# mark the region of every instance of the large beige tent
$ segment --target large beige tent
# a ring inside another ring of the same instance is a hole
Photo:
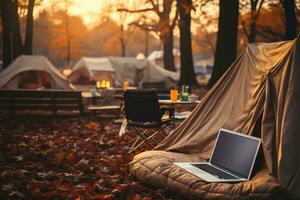
[[[121,83],[125,81],[129,81],[131,85],[142,87],[143,83],[153,83],[160,82],[164,83],[166,87],[170,87],[175,86],[179,79],[179,74],[172,72],[166,70],[150,62],[146,59],[140,59],[125,57],[108,57],[92,58],[84,57],[75,65],[70,76],[69,75],[69,80],[74,83],[80,83],[79,79],[80,80],[86,79],[86,82],[90,81],[95,81],[108,80],[113,83],[113,82],[117,82]]]
[[[53,89],[60,89],[69,90],[74,88],[49,61],[46,57],[37,55],[22,55],[15,59],[15,61],[0,73],[0,88],[17,89],[17,88],[24,89],[36,89],[40,88]]]
[[[300,42],[298,39],[286,42],[250,44],[225,74],[208,93],[191,114],[179,127],[156,147],[156,151],[147,151],[136,156],[131,164],[131,174],[147,184],[165,189],[172,192],[176,192],[191,198],[204,199],[287,199],[291,197],[300,200],[300,156],[299,151],[300,141]],[[262,145],[261,160],[256,162],[256,170],[251,180],[240,183],[207,183],[195,176],[175,166],[172,161],[201,161],[209,159],[219,128],[224,128],[250,135],[261,137]]]

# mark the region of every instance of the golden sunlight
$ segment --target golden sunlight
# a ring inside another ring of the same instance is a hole
[[[109,4],[113,2],[109,0],[85,0],[87,1],[79,0],[56,0],[57,4],[63,4],[60,6],[64,6],[65,2],[69,2],[69,6],[68,11],[70,15],[76,15],[81,16],[83,20],[86,25],[91,26],[97,22],[103,10]],[[53,3],[54,2],[50,0],[46,0],[42,2],[41,8],[49,8]]]

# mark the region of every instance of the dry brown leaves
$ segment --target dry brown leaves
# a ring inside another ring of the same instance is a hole
[[[98,200],[124,199],[137,200],[166,199],[181,199],[178,197],[166,194],[162,191],[149,188],[129,178],[129,173],[128,164],[132,159],[132,155],[127,155],[128,145],[135,139],[127,135],[120,137],[118,135],[118,129],[120,125],[112,123],[112,119],[94,118],[85,117],[63,118],[25,118],[19,118],[13,121],[2,119],[0,124],[0,199],[68,199],[85,200],[89,199]]]

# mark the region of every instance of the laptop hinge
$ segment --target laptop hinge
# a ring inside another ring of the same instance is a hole
[[[208,163],[215,168],[224,172],[229,173],[229,174],[241,179],[248,179],[240,175],[229,170],[223,168],[212,163]]]

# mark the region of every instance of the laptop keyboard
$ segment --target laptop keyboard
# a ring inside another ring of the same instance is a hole
[[[191,164],[194,166],[205,171],[214,176],[220,179],[238,179],[237,177],[233,176],[222,171],[218,169],[213,167],[213,166],[206,164]]]

